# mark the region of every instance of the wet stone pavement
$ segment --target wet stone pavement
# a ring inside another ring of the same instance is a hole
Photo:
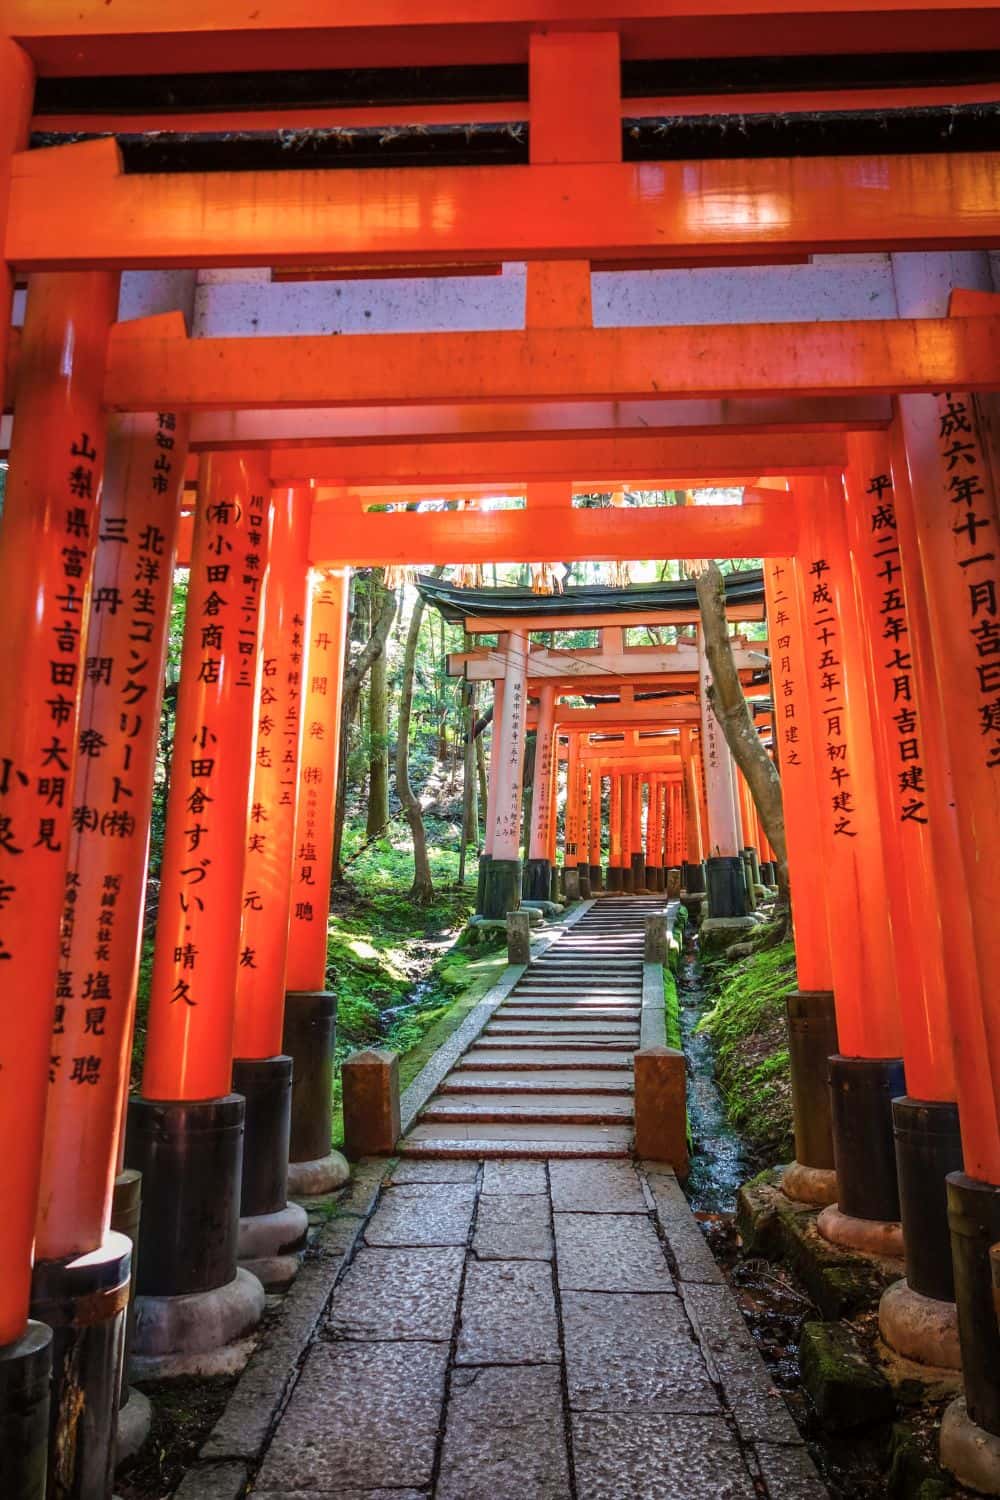
[[[676,1500],[818,1500],[827,1495],[785,1403],[773,1384],[672,1172],[624,1160],[544,1160],[403,1160],[392,1172],[304,1360],[297,1384],[267,1449],[253,1489],[254,1500],[419,1500]]]

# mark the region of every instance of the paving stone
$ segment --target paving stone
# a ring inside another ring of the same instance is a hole
[[[361,1248],[335,1294],[325,1330],[329,1337],[352,1340],[388,1340],[409,1339],[449,1341],[452,1335],[465,1255],[463,1246],[419,1249]]]
[[[721,1409],[703,1357],[680,1300],[675,1295],[563,1292],[561,1302],[570,1408],[577,1411],[692,1413],[717,1414]]]
[[[253,1491],[253,1500],[427,1500],[428,1490],[385,1488],[373,1489],[344,1488],[304,1491],[262,1491],[255,1487]]]
[[[481,1259],[508,1260],[551,1260],[554,1250],[551,1228],[551,1214],[547,1195],[519,1196],[506,1194],[480,1198],[472,1247],[474,1253]]]
[[[802,1443],[797,1428],[785,1401],[772,1381],[733,1296],[728,1288],[681,1282],[681,1294],[710,1367],[721,1384],[742,1436],[746,1439],[795,1444]]]
[[[510,1194],[521,1196],[532,1194],[548,1194],[548,1177],[545,1164],[540,1162],[510,1161],[501,1160],[484,1162],[480,1202],[480,1212],[483,1198],[495,1195]]]
[[[552,1366],[455,1370],[453,1375],[440,1473],[436,1490],[436,1500],[547,1500],[568,1500],[571,1494],[566,1451],[559,1369]]]
[[[754,1447],[771,1500],[829,1500],[829,1491],[820,1478],[810,1454],[804,1446],[766,1443],[756,1443]]]
[[[646,1174],[656,1207],[656,1214],[676,1262],[678,1276],[680,1280],[724,1285],[725,1278],[691,1210],[682,1188],[673,1172],[651,1171]]]
[[[188,1470],[175,1493],[179,1500],[234,1500],[243,1495],[250,1472],[244,1463],[228,1462],[199,1465]]]
[[[478,1164],[474,1161],[439,1162],[431,1161],[413,1161],[401,1160],[393,1170],[390,1180],[392,1185],[419,1183],[475,1183],[478,1171]]]
[[[267,1455],[257,1482],[259,1490],[327,1489],[429,1486],[442,1407],[449,1345],[442,1343],[344,1343],[318,1343],[312,1350]]]
[[[369,1245],[395,1246],[425,1246],[466,1244],[475,1201],[474,1184],[455,1184],[410,1184],[386,1189],[365,1232],[365,1239]]]
[[[631,1163],[580,1161],[578,1162],[553,1162],[551,1170],[551,1189],[553,1208],[558,1211],[598,1213],[647,1213],[647,1206],[638,1177]]]
[[[659,1241],[648,1219],[633,1215],[556,1213],[554,1217],[560,1290],[580,1290],[636,1292],[673,1290],[673,1282]]]
[[[572,1416],[573,1446],[578,1500],[679,1500],[752,1500],[756,1492],[735,1440],[723,1419],[704,1416],[679,1416],[666,1421],[661,1414],[630,1414],[586,1413]]]
[[[547,1262],[525,1261],[471,1261],[468,1266],[461,1304],[459,1339],[456,1360],[458,1364],[506,1364],[556,1362],[560,1359],[557,1319],[551,1266]]]

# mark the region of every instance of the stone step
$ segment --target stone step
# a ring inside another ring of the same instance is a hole
[[[414,1131],[398,1147],[401,1156],[417,1160],[480,1159],[485,1160],[520,1159],[612,1159],[628,1157],[631,1153],[631,1132],[626,1132],[626,1140],[583,1139],[580,1134],[581,1127],[576,1127],[570,1139],[538,1139],[502,1140],[486,1136],[470,1140],[430,1136],[417,1138]]]
[[[524,1122],[555,1122],[563,1124],[611,1124],[631,1121],[633,1117],[632,1097],[556,1095],[545,1097],[534,1094],[518,1097],[501,1094],[473,1094],[468,1096],[454,1095],[435,1096],[422,1113],[421,1120],[427,1123],[453,1122],[514,1124]]]
[[[497,1047],[471,1048],[457,1064],[452,1076],[463,1074],[467,1069],[472,1072],[509,1070],[524,1075],[551,1069],[611,1072],[616,1074],[627,1070],[629,1078],[633,1075],[628,1053],[607,1048],[602,1049],[556,1046],[521,1047],[512,1045],[508,1048],[501,1045]]]
[[[624,1053],[630,1056],[636,1049],[636,1041],[610,1036],[567,1035],[562,1029],[556,1036],[531,1034],[498,1035],[492,1038],[485,1035],[469,1050],[469,1055],[482,1049],[523,1049],[527,1052],[533,1050],[574,1050],[585,1051],[592,1049]]]
[[[555,1022],[571,1021],[604,1022],[622,1021],[637,1025],[640,1017],[640,1006],[596,1009],[564,1007],[543,1009],[536,1006],[522,1009],[515,1007],[504,1007],[498,1014],[498,1018],[504,1021]]]
[[[422,1148],[425,1154],[484,1157],[530,1155],[628,1155],[631,1150],[633,1134],[631,1125],[586,1123],[569,1125],[556,1122],[476,1123],[451,1121],[445,1126],[419,1122],[402,1143],[402,1150],[406,1155],[417,1154]],[[453,1149],[446,1152],[430,1151],[427,1142],[450,1142]]]
[[[565,1020],[556,1022],[534,1021],[514,1021],[494,1020],[486,1027],[485,1035],[502,1036],[520,1035],[525,1036],[550,1035],[587,1037],[595,1040],[611,1037],[622,1039],[638,1037],[639,1027],[625,1022],[592,1022],[583,1018],[579,1021]]]
[[[633,1087],[633,1073],[631,1069],[618,1068],[596,1069],[589,1066],[573,1067],[552,1067],[545,1070],[526,1071],[509,1067],[504,1070],[478,1070],[470,1066],[456,1068],[446,1078],[438,1089],[441,1094],[490,1092],[540,1094],[561,1093],[584,1094],[631,1094]]]

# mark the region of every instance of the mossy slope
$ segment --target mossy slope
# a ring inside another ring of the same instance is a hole
[[[752,955],[719,975],[719,993],[714,1007],[704,1015],[697,1028],[710,1036],[716,1048],[717,1077],[732,1123],[743,1132],[754,1148],[774,1160],[789,1159],[792,1147],[792,1116],[785,997],[795,986],[794,948],[791,941]]]

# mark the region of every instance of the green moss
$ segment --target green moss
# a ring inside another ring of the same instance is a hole
[[[665,1007],[666,1045],[677,1050],[682,1050],[682,1041],[680,1023],[680,1007],[676,979],[669,968],[663,968],[663,979]]]
[[[792,1116],[785,997],[796,984],[793,945],[788,941],[713,972],[719,995],[713,1008],[701,1019],[698,1029],[707,1033],[715,1044],[718,1080],[733,1124],[747,1135],[753,1146],[786,1160],[791,1150]]]

